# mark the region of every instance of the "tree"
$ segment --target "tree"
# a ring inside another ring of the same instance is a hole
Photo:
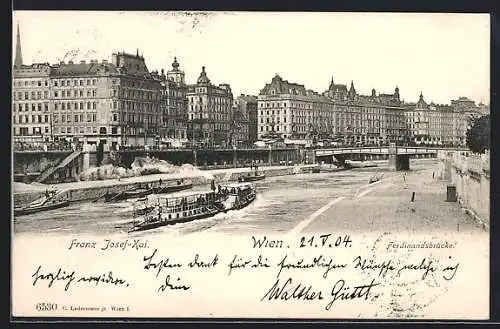
[[[485,115],[480,117],[472,119],[471,124],[466,134],[466,144],[471,151],[478,153],[484,153],[485,150],[490,149],[490,115]]]

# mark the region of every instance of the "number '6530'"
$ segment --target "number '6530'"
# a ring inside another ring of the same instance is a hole
[[[37,303],[36,306],[36,310],[39,311],[53,311],[57,310],[57,304],[55,303]]]

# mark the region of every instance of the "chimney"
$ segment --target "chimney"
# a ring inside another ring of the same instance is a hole
[[[60,65],[64,65],[65,63],[66,62],[62,61],[61,60]]]
[[[103,65],[104,64],[108,63],[108,61],[106,60],[102,60]]]
[[[68,61],[68,64],[74,64],[73,61],[69,60],[71,61]]]
[[[81,64],[86,64],[86,61],[85,60],[81,60],[80,63]]]

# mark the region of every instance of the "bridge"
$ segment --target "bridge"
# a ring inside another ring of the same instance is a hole
[[[409,158],[436,157],[439,150],[456,151],[468,151],[464,148],[425,147],[411,146],[377,146],[375,147],[358,147],[336,148],[331,148],[315,149],[315,155],[316,161],[321,162],[323,161],[328,163],[333,162],[344,166],[346,160],[355,160],[360,161],[373,160],[388,159],[389,163],[389,167],[398,170],[409,170]]]

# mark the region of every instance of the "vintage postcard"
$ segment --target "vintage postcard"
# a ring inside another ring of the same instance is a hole
[[[485,320],[489,318],[490,128],[490,17],[482,14],[438,14],[270,12],[179,12],[19,11],[13,13],[12,86],[12,310],[12,317],[154,318],[407,319]]]

